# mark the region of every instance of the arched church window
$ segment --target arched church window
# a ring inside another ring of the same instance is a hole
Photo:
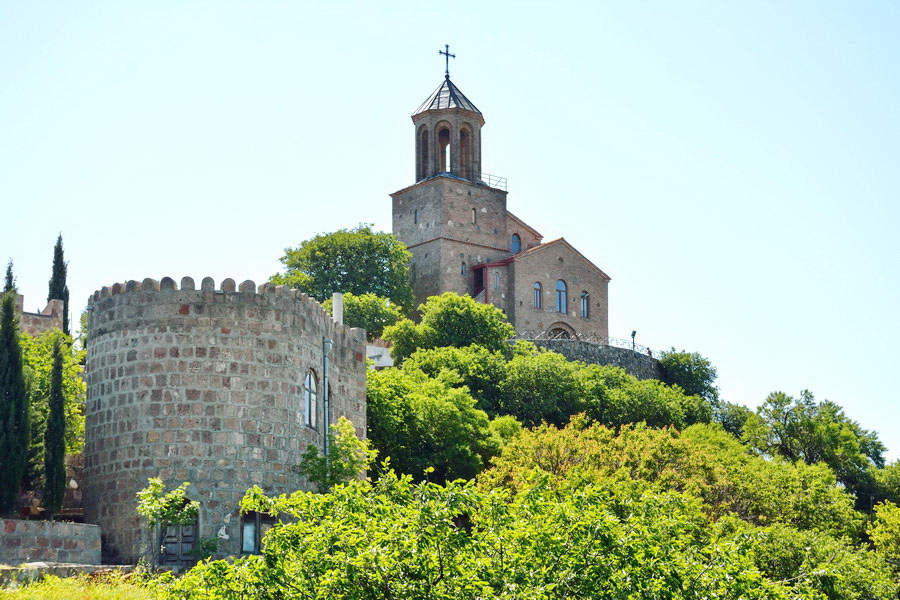
[[[310,427],[315,428],[317,421],[317,380],[314,371],[310,369],[307,373],[304,382],[304,402],[305,424]]]
[[[494,289],[499,291],[500,287],[501,277],[499,272],[495,272],[494,275]]]
[[[448,172],[450,169],[450,132],[449,128],[445,127],[438,131],[438,143],[440,162],[439,172]]]
[[[562,280],[557,280],[555,288],[556,294],[556,312],[566,314],[567,312],[567,288],[566,283]]]
[[[414,212],[414,224],[418,224],[419,222],[419,213],[418,209],[415,209]]]
[[[511,242],[511,252],[514,254],[521,252],[521,237],[517,234],[513,234]]]
[[[542,286],[540,282],[535,282],[533,288],[534,288],[533,295],[533,307],[538,309],[542,308]]]
[[[477,210],[474,208],[472,208],[471,216],[471,220],[473,224],[477,223]]]
[[[589,318],[589,295],[587,291],[582,291],[580,298],[580,310],[582,318]]]
[[[465,276],[467,273],[466,263],[465,262],[461,262],[460,270],[460,274]]]

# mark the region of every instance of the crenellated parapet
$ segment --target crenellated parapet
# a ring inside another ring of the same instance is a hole
[[[193,278],[119,282],[100,289],[89,298],[85,470],[85,510],[88,521],[102,525],[108,546],[123,560],[132,560],[146,547],[134,507],[136,492],[145,486],[149,477],[161,477],[168,485],[191,481],[190,498],[201,502],[199,537],[218,537],[222,554],[240,554],[242,530],[236,505],[247,488],[257,484],[271,493],[288,493],[307,485],[293,470],[308,444],[321,445],[328,428],[324,411],[325,339],[332,339],[328,370],[331,405],[328,423],[346,415],[365,434],[365,331],[335,323],[316,300],[287,286],[224,279],[217,287],[213,278],[203,278],[198,288]]]

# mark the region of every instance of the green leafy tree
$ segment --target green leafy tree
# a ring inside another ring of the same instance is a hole
[[[403,318],[400,309],[389,300],[371,293],[357,295],[349,292],[343,294],[343,323],[350,327],[359,327],[366,330],[367,340],[372,341],[381,337],[385,327],[393,325]],[[330,298],[321,303],[323,307],[329,314],[333,314],[333,300]]]
[[[703,501],[703,509],[712,519],[731,514],[753,525],[785,524],[796,528],[826,531],[835,536],[859,537],[862,518],[853,508],[853,499],[841,489],[830,470],[822,465],[793,464],[781,461],[769,461],[749,453],[743,445],[720,428],[703,424],[689,427],[682,434],[672,428],[651,428],[643,424],[622,426],[617,432],[578,415],[563,429],[544,425],[522,433],[507,443],[500,455],[492,460],[493,467],[478,475],[479,482],[489,488],[506,488],[516,491],[526,488],[536,476],[548,477],[550,482],[559,489],[576,489],[588,484],[627,483],[641,489],[686,493]]]
[[[0,469],[0,514],[6,513],[12,509],[26,469],[30,436],[30,425],[28,399],[23,374],[22,361],[16,312],[16,299],[15,292],[6,292],[3,296],[0,305],[0,462],[4,465]]]
[[[532,354],[514,356],[507,366],[505,376],[500,385],[500,413],[513,415],[527,426],[534,426],[546,421],[553,424],[562,424],[568,421],[570,416],[584,409],[585,392],[578,372],[583,365],[569,361],[561,355],[553,352],[538,351]]]
[[[432,479],[439,481],[472,477],[483,468],[491,457],[499,452],[502,442],[491,432],[489,419],[484,412],[475,408],[475,401],[465,388],[455,388],[446,379],[429,377],[419,370],[394,368],[381,371],[369,371],[367,378],[367,436],[381,457],[389,457],[391,466],[418,479],[423,477],[427,469],[433,469]]]
[[[744,427],[747,421],[754,413],[751,409],[743,405],[720,400],[714,408],[714,421],[722,425],[724,429],[733,435],[739,438],[743,437]]]
[[[676,351],[674,347],[669,350],[662,352],[659,362],[663,372],[665,382],[671,385],[678,385],[688,395],[698,395],[714,405],[718,402],[718,389],[715,385],[717,374],[716,369],[709,360],[697,353],[690,353],[686,351]]]
[[[896,572],[900,575],[900,506],[892,502],[883,502],[874,507],[874,520],[870,522],[867,532],[877,552],[893,565]]]
[[[812,393],[804,390],[797,399],[780,392],[773,392],[745,423],[743,439],[755,451],[768,456],[780,456],[792,461],[802,461],[808,464],[823,462],[834,471],[839,481],[856,494],[860,508],[868,507],[876,491],[872,467],[883,467],[885,446],[879,441],[876,433],[864,429],[846,416],[838,405],[830,401],[816,402]]]
[[[403,369],[417,369],[433,378],[452,373],[458,376],[459,385],[464,385],[477,402],[477,407],[490,415],[498,415],[501,410],[501,384],[506,376],[507,360],[499,350],[491,350],[479,345],[472,345],[460,348],[451,346],[415,350],[403,363]]]
[[[5,282],[3,292],[4,294],[11,291],[15,291],[15,278],[13,272],[13,263],[12,259],[9,259],[7,266],[5,277]]]
[[[262,555],[200,564],[164,589],[167,598],[183,600],[301,598],[321,599],[336,598],[413,600],[423,598],[533,600],[553,598],[664,598],[684,600],[809,600],[892,599],[898,588],[879,558],[825,538],[799,535],[798,539],[821,542],[828,550],[807,552],[812,559],[768,577],[757,564],[767,547],[754,528],[710,527],[695,499],[679,493],[638,490],[626,484],[592,485],[562,493],[538,480],[514,496],[502,490],[484,490],[470,483],[417,483],[388,471],[375,483],[356,481],[325,494],[301,492],[269,499],[258,486],[251,489],[241,502],[242,509],[287,517],[268,532]]]
[[[371,225],[361,224],[355,228],[319,235],[303,242],[295,249],[288,248],[281,260],[285,268],[284,272],[275,275],[270,279],[273,283],[288,285],[307,293],[320,301],[324,301],[336,292],[351,293],[358,296],[369,293],[388,299],[405,313],[412,307],[413,298],[408,269],[408,265],[411,255],[403,243],[390,234],[372,231]]]
[[[898,460],[882,468],[873,470],[873,476],[876,488],[875,499],[879,501],[887,500],[900,505],[900,460]]]
[[[44,492],[43,503],[46,510],[52,513],[57,511],[62,507],[66,486],[65,445],[65,431],[66,427],[64,406],[63,373],[63,356],[64,352],[61,340],[57,339],[53,346],[53,357],[50,381],[49,400],[49,411],[44,438]]]
[[[56,246],[53,247],[53,273],[50,277],[49,289],[47,292],[47,302],[54,300],[63,300],[63,332],[67,335],[71,335],[69,328],[69,287],[66,283],[66,273],[68,266],[63,255],[62,233],[56,239]]]
[[[62,390],[65,419],[65,453],[76,454],[82,451],[84,443],[84,413],[86,389],[82,367],[85,351],[74,345],[70,337],[59,330],[51,330],[34,337],[22,332],[19,339],[24,367],[26,389],[30,408],[31,430],[27,475],[25,484],[30,487],[36,487],[43,478],[44,472],[45,438],[50,411],[51,391],[54,357],[54,347],[59,343],[62,353]]]
[[[472,345],[478,345],[492,351],[509,352],[508,340],[514,335],[514,329],[507,321],[502,311],[493,305],[477,303],[470,297],[449,292],[430,298],[417,309],[422,317],[418,325],[409,320],[400,321],[397,325],[385,329],[383,337],[394,344],[391,353],[398,365],[417,349],[425,349],[451,346],[460,348]]]
[[[309,443],[297,467],[298,472],[316,486],[319,492],[329,492],[335,485],[363,476],[377,455],[377,451],[370,448],[369,440],[362,440],[357,437],[352,422],[341,416],[337,423],[331,424],[329,428],[329,445],[327,455],[319,450],[318,446]]]
[[[670,386],[656,380],[640,380],[616,367],[598,365],[583,365],[581,376],[585,392],[585,411],[592,419],[609,426],[617,426],[629,423],[644,422],[651,426],[660,427],[671,425],[682,429],[690,424],[710,422],[712,416],[712,408],[709,402],[700,396],[685,394],[678,385]]]

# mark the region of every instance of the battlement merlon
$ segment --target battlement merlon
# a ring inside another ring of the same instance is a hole
[[[183,277],[179,286],[172,277],[164,277],[159,280],[147,278],[142,281],[130,280],[124,283],[118,282],[95,291],[88,299],[88,310],[93,311],[102,300],[125,294],[155,292],[161,295],[171,292],[198,292],[203,294],[203,299],[208,301],[218,296],[238,295],[255,297],[265,303],[275,298],[283,298],[286,302],[319,310],[326,321],[332,323],[336,333],[342,333],[354,339],[365,340],[365,330],[361,328],[348,327],[335,321],[325,311],[319,302],[305,293],[285,285],[278,285],[268,282],[257,285],[253,280],[245,280],[238,285],[234,279],[225,278],[217,288],[213,277],[203,277],[199,291],[192,277]]]

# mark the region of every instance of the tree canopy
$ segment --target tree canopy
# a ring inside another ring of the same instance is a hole
[[[882,557],[826,535],[784,528],[762,529],[729,520],[711,525],[694,498],[684,494],[640,489],[622,482],[591,484],[561,493],[538,478],[517,493],[479,487],[470,482],[418,483],[389,471],[375,483],[359,481],[336,487],[328,494],[301,492],[270,499],[257,487],[250,489],[241,504],[243,510],[284,516],[265,536],[261,555],[202,563],[163,589],[167,598],[185,600],[212,598],[254,600],[267,598],[450,599],[648,598],[738,600],[892,599],[898,590]]]
[[[665,382],[671,385],[678,385],[686,394],[699,396],[714,404],[718,402],[718,389],[715,385],[717,374],[716,369],[708,359],[695,352],[677,351],[673,348],[662,353],[659,362],[663,372]]]
[[[342,229],[333,233],[321,234],[303,242],[296,248],[288,248],[281,260],[285,268],[284,272],[276,274],[270,279],[273,283],[289,285],[306,293],[320,301],[327,300],[334,292],[351,293],[358,296],[369,293],[388,299],[405,312],[412,308],[413,298],[408,269],[408,263],[411,256],[404,244],[388,233],[374,232],[369,224],[361,224],[352,229]]]
[[[0,515],[8,512],[13,506],[26,470],[31,431],[30,424],[30,412],[23,374],[21,349],[19,345],[18,321],[16,315],[16,296],[14,290],[4,293],[0,302],[0,464]]]
[[[400,363],[417,349],[425,349],[443,347],[465,347],[475,344],[492,351],[508,351],[507,341],[515,334],[514,328],[508,322],[504,313],[494,305],[478,303],[470,297],[448,292],[437,296],[433,296],[417,308],[422,318],[418,324],[406,319],[391,327],[385,329],[383,336],[394,344],[391,353],[396,362]]]
[[[847,488],[856,494],[861,506],[867,506],[876,490],[871,467],[883,467],[885,447],[874,432],[863,429],[858,423],[848,418],[837,404],[829,401],[816,402],[812,393],[804,389],[797,399],[778,391],[770,394],[754,415],[748,418],[744,426],[743,440],[756,451],[767,456],[779,456],[791,461],[801,461],[811,464],[822,462],[828,465]]]
[[[63,331],[66,335],[70,335],[68,303],[69,305],[69,291],[66,280],[67,276],[67,264],[64,259],[62,237],[60,233],[55,244],[51,279],[49,280],[47,301],[58,299],[63,301]]]

